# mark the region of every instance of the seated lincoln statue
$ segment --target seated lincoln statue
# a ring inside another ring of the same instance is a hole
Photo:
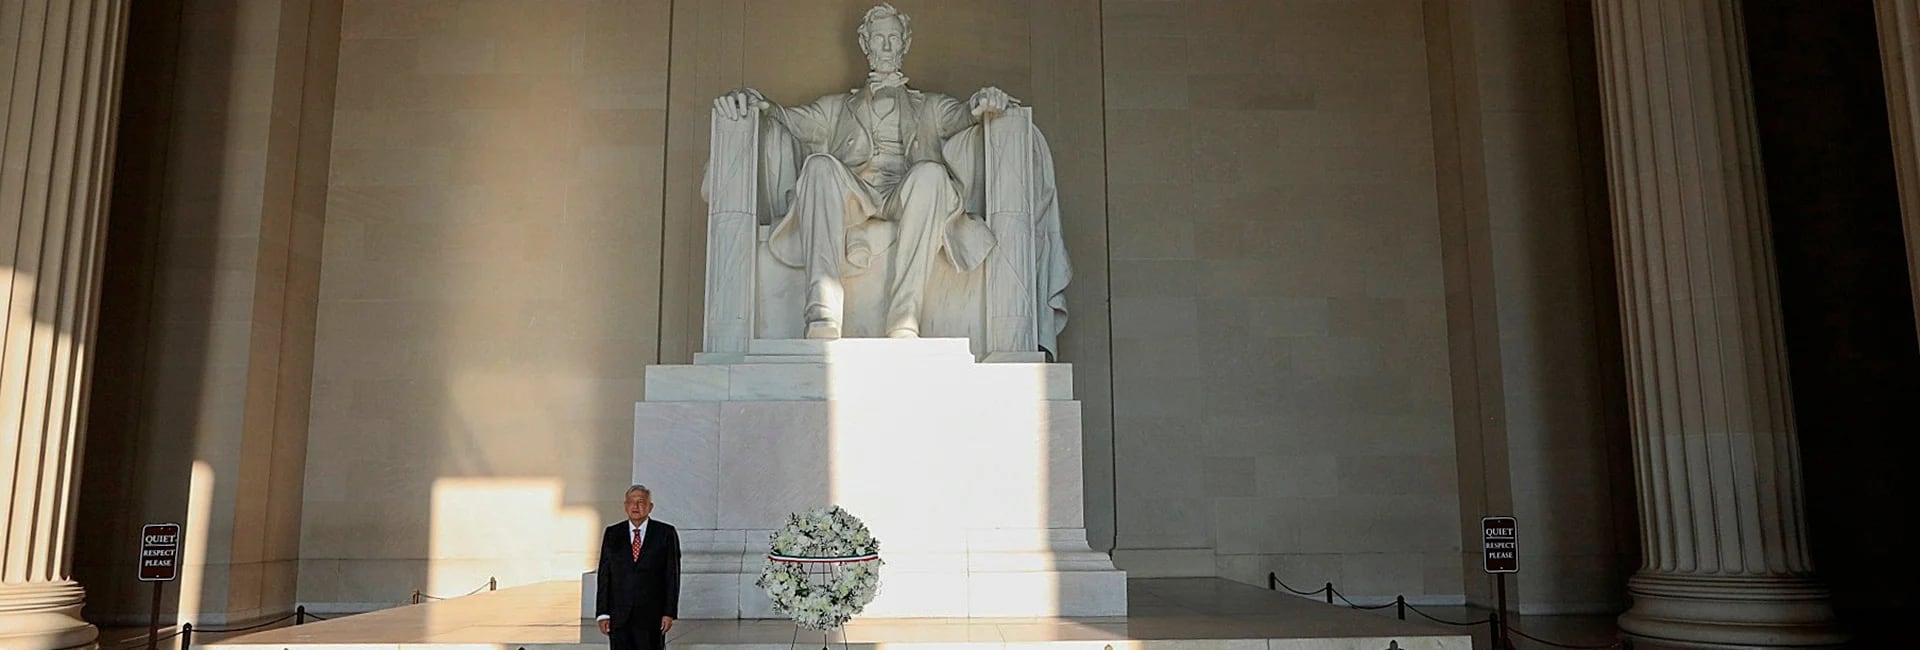
[[[979,339],[995,328],[1032,330],[1002,335],[1004,352],[1052,352],[1065,318],[1063,291],[1070,274],[1060,235],[1050,155],[1027,110],[998,88],[984,87],[965,100],[911,88],[900,66],[913,41],[910,18],[884,3],[865,12],[857,30],[870,70],[862,86],[797,106],[780,106],[750,87],[728,93],[714,100],[714,152],[704,189],[712,207],[709,238],[727,238],[732,231],[720,225],[725,193],[749,194],[761,233],[743,246],[710,240],[709,257],[747,256],[748,278],[737,282],[748,338],[798,338],[962,336]],[[729,296],[715,296],[730,281],[709,277],[709,352],[715,351],[714,320],[730,318]],[[709,260],[709,275],[739,272],[730,259]],[[779,299],[780,272],[793,277],[790,299]],[[727,129],[745,135],[728,141]]]

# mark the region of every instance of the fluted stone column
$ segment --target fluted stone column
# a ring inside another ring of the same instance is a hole
[[[84,592],[69,576],[90,347],[95,322],[112,146],[128,0],[0,0],[0,66],[12,79],[0,110],[0,263],[10,277],[0,294],[7,315],[0,347],[0,499],[0,647],[28,649],[92,647],[97,631],[79,618]]]
[[[1894,159],[1905,232],[1916,325],[1920,325],[1920,141],[1916,141],[1916,133],[1920,128],[1920,0],[1875,0],[1876,21],[1881,51],[1890,125],[1895,155]]]
[[[1628,583],[1634,606],[1619,621],[1624,632],[1655,644],[1695,647],[1813,646],[1838,644],[1827,590],[1815,579],[1808,551],[1798,455],[1740,9],[1736,0],[1597,0],[1595,6],[1607,155],[1628,374],[1644,565]]]

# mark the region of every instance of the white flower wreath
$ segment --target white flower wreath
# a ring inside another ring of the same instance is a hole
[[[879,543],[860,520],[838,506],[791,515],[787,525],[771,535],[769,557],[757,582],[773,603],[775,610],[790,617],[797,625],[811,630],[824,631],[839,627],[856,615],[875,598],[879,584]],[[824,584],[809,577],[809,566],[815,574],[825,573],[827,579]]]

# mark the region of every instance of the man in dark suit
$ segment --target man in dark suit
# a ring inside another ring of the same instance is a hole
[[[665,635],[677,617],[680,575],[680,549],[676,531],[672,525],[649,519],[653,507],[650,490],[642,485],[634,485],[626,491],[624,508],[628,520],[609,526],[604,533],[598,563],[596,617],[600,631],[609,636],[612,650],[661,650],[665,644]]]

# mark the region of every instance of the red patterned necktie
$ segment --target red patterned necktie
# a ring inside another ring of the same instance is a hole
[[[642,536],[641,529],[636,527],[632,529],[633,535],[631,549],[632,560],[637,562],[641,550],[642,542]]]

